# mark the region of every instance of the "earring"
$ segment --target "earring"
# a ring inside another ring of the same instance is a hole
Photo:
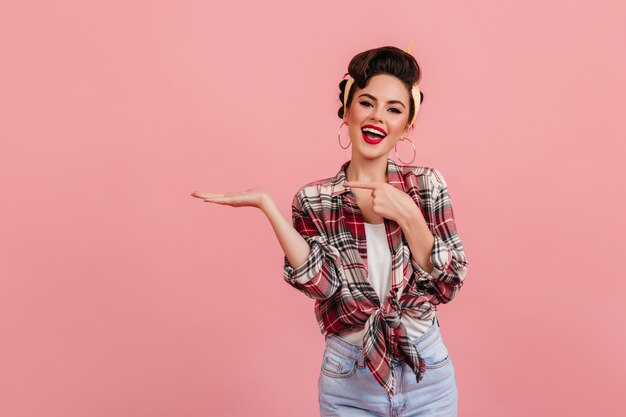
[[[407,137],[402,137],[404,138],[400,138],[400,141],[408,140],[413,148],[413,158],[410,162],[406,163],[401,160],[398,155],[397,150],[397,142],[394,148],[396,156],[399,161],[405,165],[408,165],[412,163],[415,158],[416,154],[416,150],[414,145],[412,141]]]
[[[345,122],[343,122],[340,126],[338,133],[338,138],[340,146],[343,149],[348,149],[346,148],[350,147],[351,141],[347,147],[343,147],[341,143],[341,129],[345,123],[347,126],[347,123]]]

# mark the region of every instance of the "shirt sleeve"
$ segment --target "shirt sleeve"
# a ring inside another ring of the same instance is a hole
[[[317,227],[312,215],[302,206],[303,195],[301,191],[295,195],[292,204],[292,218],[293,226],[309,245],[311,249],[309,256],[303,264],[296,268],[290,265],[288,258],[284,256],[284,271],[283,275],[286,282],[309,297],[315,299],[326,299],[331,297],[341,285],[341,273],[342,263],[338,249],[329,243],[326,235],[323,229]],[[317,219],[319,225],[321,220]]]
[[[431,215],[434,232],[434,243],[431,253],[430,260],[434,269],[429,273],[424,270],[412,256],[411,259],[412,265],[416,273],[417,279],[421,281],[425,288],[436,297],[435,303],[446,303],[452,300],[459,292],[468,271],[468,265],[463,245],[457,231],[452,204],[445,178],[438,169],[432,168],[439,189],[433,205]]]

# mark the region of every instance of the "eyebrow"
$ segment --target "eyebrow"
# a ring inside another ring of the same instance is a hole
[[[375,101],[377,101],[376,97],[373,96],[367,93],[364,93],[359,96],[359,97],[366,96],[370,98]],[[406,108],[404,104],[401,101],[397,100],[391,100],[387,102],[390,103],[397,103],[401,105],[405,108]]]

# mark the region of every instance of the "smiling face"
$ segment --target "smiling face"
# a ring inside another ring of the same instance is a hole
[[[370,78],[365,88],[360,89],[353,83],[354,90],[352,101],[343,118],[347,125],[353,148],[353,153],[357,152],[368,158],[373,158],[387,155],[400,139],[408,134],[407,126],[410,106],[409,93],[403,83],[397,78],[388,74],[379,74]],[[377,130],[385,136],[376,135],[371,129]]]

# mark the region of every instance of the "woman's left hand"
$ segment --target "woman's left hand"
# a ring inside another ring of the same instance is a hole
[[[372,211],[381,216],[394,221],[400,225],[406,224],[417,215],[423,217],[421,211],[410,195],[385,182],[346,181],[345,185],[351,188],[371,189],[372,203]]]

